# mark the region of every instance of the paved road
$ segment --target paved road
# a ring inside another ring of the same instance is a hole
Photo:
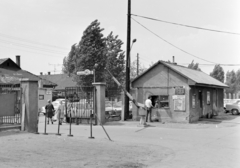
[[[10,168],[14,167],[25,168],[42,167],[63,168],[67,167],[74,168],[88,167],[93,168],[142,168],[146,167],[159,168],[231,168],[240,168],[240,116],[232,118],[222,121],[218,120],[212,121],[202,121],[195,124],[169,124],[153,123],[147,128],[137,127],[138,122],[113,122],[106,124],[105,128],[112,141],[110,141],[101,126],[93,126],[93,135],[96,139],[89,139],[90,133],[90,128],[88,124],[78,125],[72,124],[72,137],[67,136],[69,133],[69,124],[63,124],[60,129],[61,136],[57,136],[57,123],[47,125],[47,131],[48,135],[43,135],[44,129],[44,119],[41,115],[39,125],[39,135],[23,132],[4,132],[0,133],[0,168]]]

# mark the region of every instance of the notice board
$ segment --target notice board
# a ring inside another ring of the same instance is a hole
[[[173,95],[173,101],[174,107],[174,111],[185,111],[186,108],[184,107],[186,106],[185,99],[185,95]]]

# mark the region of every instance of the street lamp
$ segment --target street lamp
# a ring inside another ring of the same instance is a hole
[[[132,44],[130,48],[129,55],[129,59],[128,64],[129,70],[131,66],[131,54],[130,53],[134,43],[138,40],[134,39],[133,38]],[[130,71],[129,72],[130,74]]]

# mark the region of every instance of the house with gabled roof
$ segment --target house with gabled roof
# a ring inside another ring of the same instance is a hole
[[[51,74],[49,71],[47,75],[43,75],[41,72],[39,77],[42,77],[40,78],[45,79],[52,82],[57,84],[58,85],[54,88],[53,95],[53,100],[57,98],[64,98],[65,96],[65,88],[68,87],[73,87],[77,86],[77,82],[75,82],[73,77],[68,75],[69,74]]]
[[[217,115],[218,111],[223,110],[224,88],[228,87],[227,85],[213,78],[207,74],[201,71],[195,70],[182,66],[180,66],[175,63],[171,63],[162,61],[159,61],[156,63],[143,73],[131,82],[132,90],[132,94],[135,99],[140,103],[144,103],[148,96],[152,96],[152,102],[154,107],[152,110],[152,120],[162,122],[181,122],[188,123],[192,122],[197,121],[201,118]],[[134,107],[133,110],[133,120],[139,120],[140,116],[139,117],[138,109]]]
[[[20,56],[16,56],[16,64],[12,59],[8,58],[1,58],[0,61],[0,93],[2,89],[14,88],[20,91],[20,82],[22,79],[26,79],[36,81],[38,81],[39,85],[38,94],[39,98],[38,102],[38,106],[40,107],[46,104],[48,99],[52,100],[52,90],[58,85],[46,79],[44,79],[25,70],[22,70],[20,66]]]

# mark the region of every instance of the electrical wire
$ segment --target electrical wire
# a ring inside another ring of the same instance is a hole
[[[50,49],[41,48],[39,47],[26,44],[22,44],[17,42],[13,42],[5,40],[0,39],[0,43],[8,44],[20,47],[22,47],[30,49],[37,50],[50,53],[57,54],[65,54],[67,53],[52,50]]]
[[[61,56],[59,55],[61,54],[59,54],[55,55],[57,54],[52,55],[52,53],[47,53],[47,55],[45,54],[40,53],[43,51],[38,52],[40,51],[31,51],[25,50],[20,48],[20,50],[19,48],[16,50],[19,50],[27,52],[37,54],[41,54],[41,56],[45,56],[56,57],[64,57],[67,55],[65,54]],[[3,46],[5,48],[9,48],[16,49],[16,47],[2,44],[0,44],[0,46]]]
[[[175,48],[176,48],[181,51],[187,54],[199,59],[210,63],[217,64],[219,63],[212,62],[204,59],[203,59],[188,52],[180,48],[164,39],[149,29],[137,21],[133,18],[131,16],[132,21],[133,20],[147,30],[162,40]]]
[[[26,42],[32,44],[34,44],[47,47],[55,48],[67,51],[69,51],[69,49],[67,48],[60,47],[52,45],[41,43],[33,41],[20,38],[12,36],[7,35],[0,33],[0,37],[6,38],[14,40],[17,40],[21,42]]]
[[[193,26],[182,24],[171,22],[158,19],[148,17],[134,14],[130,14],[133,16],[144,18],[150,20],[158,21],[161,22],[175,25],[182,26],[190,28],[198,29],[202,30],[215,32],[229,34],[236,35],[240,35],[240,33],[231,32],[218,30],[210,29],[199,27]]]

